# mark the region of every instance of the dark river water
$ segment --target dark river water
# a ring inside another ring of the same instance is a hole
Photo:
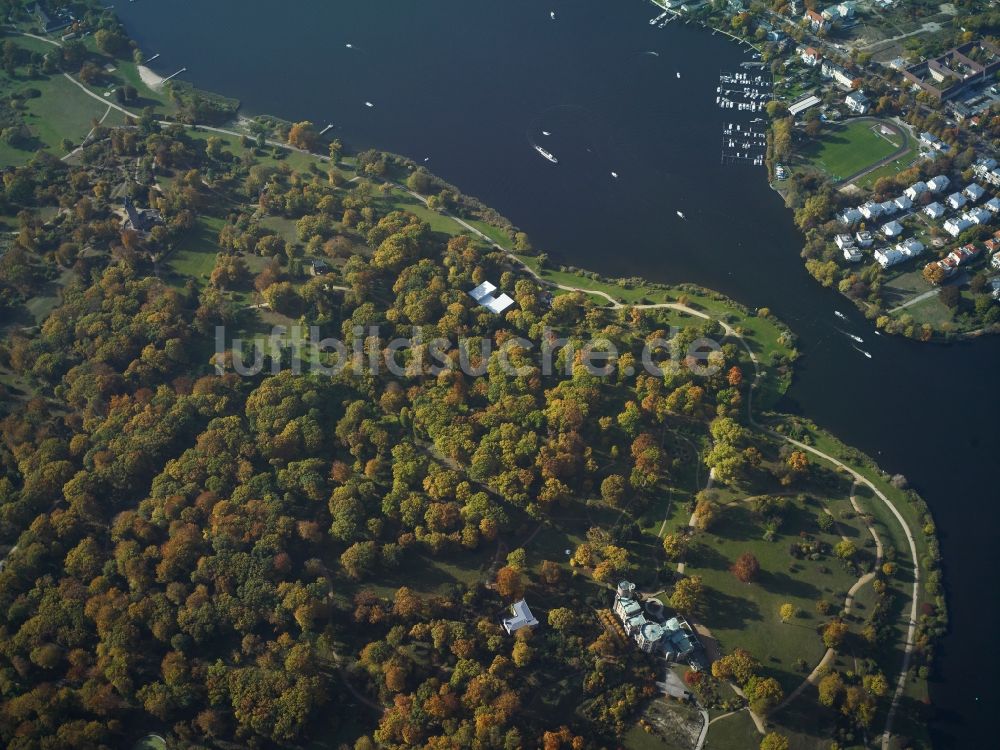
[[[784,409],[807,414],[845,440],[876,457],[885,470],[905,474],[931,504],[942,534],[953,628],[943,644],[943,665],[933,690],[937,747],[993,747],[999,692],[991,683],[1000,670],[995,624],[1000,619],[997,466],[999,453],[997,381],[990,373],[1000,362],[1000,339],[950,346],[929,346],[873,334],[871,326],[834,292],[822,289],[807,276],[799,256],[802,240],[780,198],[769,189],[763,168],[720,165],[722,123],[732,118],[714,105],[720,70],[736,71],[745,54],[723,37],[677,23],[659,31],[648,24],[656,9],[641,0],[462,1],[458,0],[299,0],[279,4],[262,0],[208,0],[119,2],[113,4],[147,55],[162,53],[153,66],[163,76],[187,66],[186,78],[200,87],[240,98],[246,110],[337,125],[335,133],[354,148],[371,146],[408,155],[512,219],[555,259],[615,276],[642,275],[654,280],[698,282],[753,306],[768,306],[797,332],[804,355]],[[840,328],[862,336],[872,360],[859,353]],[[553,166],[533,151],[541,143],[561,160]],[[833,310],[846,312],[849,322],[837,320]]]

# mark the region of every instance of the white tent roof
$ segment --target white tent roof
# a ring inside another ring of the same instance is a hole
[[[496,290],[496,286],[488,281],[485,281],[474,289],[469,292],[470,296],[477,301],[479,301]]]

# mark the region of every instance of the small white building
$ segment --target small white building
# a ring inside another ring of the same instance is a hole
[[[509,307],[514,304],[514,300],[504,293],[499,296],[494,296],[494,292],[498,290],[491,282],[485,281],[470,292],[469,295],[479,304],[492,312],[497,314],[501,313]]]
[[[944,175],[940,175],[933,178],[926,183],[929,190],[934,193],[939,193],[947,189],[950,184],[950,179]]]
[[[843,249],[854,246],[854,238],[849,234],[838,234],[835,238],[835,243],[839,249],[843,250]]]
[[[882,213],[883,216],[890,216],[896,214],[900,210],[898,205],[893,201],[886,201],[881,203]]]
[[[512,617],[504,619],[502,624],[506,631],[511,634],[525,627],[533,627],[539,624],[538,620],[532,614],[525,600],[523,599],[511,605]]]
[[[860,262],[863,258],[859,248],[852,245],[843,248],[843,255],[846,261],[852,263]]]
[[[875,250],[874,254],[874,258],[882,268],[887,268],[900,262],[906,258],[896,247],[887,247]]]
[[[968,219],[964,216],[960,217],[955,217],[946,221],[943,226],[946,232],[947,232],[953,237],[957,237],[963,232],[967,230],[973,226],[973,222]]]
[[[992,220],[993,216],[989,211],[982,207],[976,207],[969,210],[963,217],[977,225],[984,225],[990,223]]]
[[[935,201],[929,204],[923,209],[925,214],[929,216],[932,219],[940,219],[946,212],[945,207],[940,203]]]
[[[918,181],[909,187],[904,191],[904,195],[914,201],[929,190],[926,182]]]
[[[958,210],[964,207],[968,201],[966,197],[960,193],[956,192],[947,197],[946,203],[952,210]]]
[[[848,109],[855,114],[862,115],[866,114],[870,108],[870,103],[867,97],[861,90],[852,92],[845,97],[845,103]]]
[[[904,230],[903,225],[899,222],[894,220],[882,225],[881,230],[882,234],[887,238],[893,238],[901,236]]]
[[[842,212],[838,217],[839,221],[846,226],[850,226],[860,221],[864,217],[858,208],[849,208]]]
[[[913,205],[913,201],[909,197],[905,195],[900,196],[893,201],[899,210],[909,210]]]
[[[966,197],[971,201],[975,203],[982,199],[985,195],[986,192],[984,188],[976,183],[970,183],[963,192]]]
[[[975,174],[980,177],[985,177],[992,171],[997,168],[998,164],[997,160],[991,157],[980,157],[973,168]]]
[[[860,211],[864,218],[871,220],[880,217],[883,211],[881,203],[877,203],[872,201],[868,201],[860,207]]]
[[[1000,212],[1000,198],[996,197],[992,198],[983,205],[988,210],[994,213]]]
[[[859,246],[865,248],[871,247],[873,245],[874,241],[873,235],[868,231],[860,231],[855,234],[855,238]]]

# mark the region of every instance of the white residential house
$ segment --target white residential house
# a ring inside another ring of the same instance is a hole
[[[987,182],[991,185],[995,187],[1000,186],[1000,169],[993,169],[985,178]]]
[[[945,207],[940,203],[935,201],[929,204],[923,209],[925,214],[926,214],[932,219],[940,219],[946,212]]]
[[[1000,269],[1000,252],[992,256],[990,263],[991,267],[998,269]]]
[[[835,243],[839,249],[844,250],[845,248],[854,246],[854,238],[849,234],[838,234],[835,238]]]
[[[862,115],[866,114],[870,108],[870,102],[865,94],[861,90],[852,92],[845,97],[845,103],[848,109],[855,114]]]
[[[534,627],[540,623],[533,615],[525,600],[523,599],[511,605],[512,617],[504,619],[502,624],[508,634],[512,634],[517,631],[525,627]]]
[[[985,208],[994,213],[1000,212],[1000,198],[996,197],[992,198],[984,204]]]
[[[857,208],[849,208],[842,212],[838,217],[840,222],[846,226],[850,226],[860,221],[863,217],[862,212]]]
[[[843,248],[843,255],[846,261],[853,263],[860,262],[863,258],[862,254],[858,248],[854,246],[847,246]]]
[[[874,251],[874,258],[882,268],[886,268],[902,261],[906,257],[895,247],[888,247],[878,249]]]
[[[800,50],[800,58],[803,63],[808,66],[813,67],[819,64],[823,60],[822,55],[819,51],[812,47],[805,47]]]
[[[913,200],[906,196],[907,195],[902,195],[894,200],[895,204],[899,210],[909,210],[913,205]]]
[[[869,201],[860,207],[860,211],[864,218],[871,220],[879,217],[882,213],[882,206],[880,203],[876,203],[872,201]]]
[[[986,192],[984,188],[976,183],[970,183],[963,192],[968,199],[973,202],[977,202],[983,198]]]
[[[896,214],[900,210],[897,204],[893,201],[886,201],[881,203],[882,213],[883,216],[890,216]]]
[[[914,201],[918,199],[923,194],[928,191],[928,184],[922,181],[918,181],[909,187],[904,191],[904,195]]]
[[[887,238],[893,238],[901,236],[904,230],[903,225],[894,220],[882,225],[881,230],[882,234]]]
[[[977,225],[984,225],[990,223],[993,217],[993,216],[989,211],[982,207],[975,207],[968,211],[963,218],[966,218],[973,223]]]
[[[925,131],[920,134],[919,138],[921,142],[930,147],[935,148],[937,147],[937,144],[941,143],[940,139],[931,133]]]
[[[964,207],[968,201],[966,197],[962,194],[957,192],[949,196],[946,201],[947,205],[954,210],[958,210]]]
[[[973,168],[975,174],[980,177],[985,178],[991,172],[997,168],[998,164],[997,160],[991,157],[981,157],[976,163]]]
[[[806,10],[803,17],[810,27],[813,32],[820,33],[829,31],[831,25],[828,19],[824,18],[820,13],[812,10]]]
[[[874,242],[873,235],[868,231],[858,231],[855,236],[857,243],[860,247],[867,248],[872,246]]]
[[[943,226],[946,232],[948,232],[951,236],[956,237],[973,226],[973,222],[968,219],[964,216],[960,217],[955,217],[946,221]]]
[[[915,257],[919,255],[924,251],[925,247],[920,241],[914,238],[910,238],[897,245],[908,257]]]
[[[927,182],[927,188],[934,193],[939,193],[947,189],[950,184],[950,179],[946,176],[940,175],[933,178]]]

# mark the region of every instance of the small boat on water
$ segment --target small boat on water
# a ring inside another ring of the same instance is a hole
[[[548,131],[542,131],[542,135],[545,136],[549,136],[552,134]]]
[[[346,43],[345,46],[346,48],[351,49],[353,48],[353,45],[350,43]]]
[[[366,101],[365,104],[366,107],[370,108],[374,108],[375,105],[371,102],[370,101]]]
[[[681,74],[682,73],[678,72],[676,74],[677,79],[679,79],[681,78]]]
[[[838,317],[845,320],[848,319],[846,315],[839,311],[834,311],[834,314]]]
[[[537,152],[547,160],[554,164],[558,164],[558,159],[552,154],[540,146],[537,145],[534,147]]]
[[[617,179],[619,175],[616,172],[612,171],[611,174],[612,177],[616,179]]]
[[[678,217],[684,220],[686,220],[686,216],[683,212],[678,210],[676,213]]]
[[[550,16],[551,20],[556,20],[556,14],[554,11],[550,11]]]

